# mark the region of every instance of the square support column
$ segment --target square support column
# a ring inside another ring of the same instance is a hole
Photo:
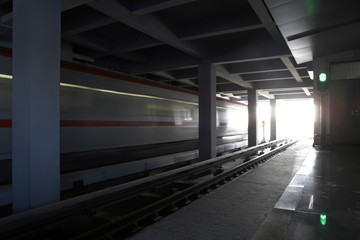
[[[315,112],[314,135],[314,144],[316,145],[320,144],[323,148],[327,143],[326,137],[329,133],[330,119],[330,114],[329,97],[328,93],[321,93],[317,88],[316,82],[318,77],[321,72],[328,72],[327,62],[325,57],[320,58],[316,58],[313,60],[314,76],[314,84],[315,94],[314,98],[315,108]]]
[[[258,94],[256,89],[248,89],[248,145],[249,147],[258,145],[257,144],[257,110]]]
[[[34,1],[26,0],[13,0],[13,76],[12,99],[12,160],[13,212],[18,212],[60,200],[60,97],[60,60],[61,0],[38,0]]]
[[[216,74],[215,67],[208,61],[202,61],[199,66],[199,159],[204,160],[216,157]]]
[[[314,125],[314,141],[313,145],[320,145],[321,143],[321,138],[320,140],[321,133],[320,124],[321,116],[320,112],[321,104],[321,95],[315,91],[313,95],[314,101],[315,114]],[[314,89],[316,89],[316,81],[314,81]]]
[[[270,133],[270,140],[276,140],[277,136],[276,135],[277,128],[276,130],[276,99],[270,99],[271,115]]]

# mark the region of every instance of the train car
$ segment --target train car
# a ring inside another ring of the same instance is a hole
[[[61,135],[61,153],[72,153],[77,152],[119,148],[133,146],[190,140],[198,139],[198,94],[194,92],[165,85],[143,79],[127,76],[113,72],[70,63],[63,63],[61,70],[61,86],[60,90],[61,100]],[[0,160],[11,158],[11,56],[0,56],[0,97]],[[217,137],[240,135],[247,139],[247,106],[239,103],[217,99]]]

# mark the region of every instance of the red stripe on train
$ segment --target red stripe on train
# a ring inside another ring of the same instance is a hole
[[[0,48],[0,54],[1,56],[12,57],[12,50],[10,49],[5,48],[1,47]]]
[[[131,82],[139,84],[151,86],[164,89],[169,90],[180,92],[188,94],[197,95],[197,93],[189,90],[176,88],[171,86],[168,86],[163,84],[152,82],[148,82],[134,77],[123,75],[119,73],[111,72],[104,70],[79,65],[68,62],[61,61],[61,68],[75,71],[82,72],[109,78],[117,79],[129,82]]]
[[[196,92],[184,89],[177,88],[157,83],[144,81],[144,80],[129,76],[123,75],[122,74],[108,71],[94,68],[80,65],[68,62],[61,61],[61,68],[67,69],[75,71],[87,73],[100,76],[136,83],[155,87],[164,89],[169,90],[185,93],[187,94],[198,95]],[[0,54],[1,56],[12,57],[12,49],[8,49],[6,48],[0,47]],[[225,99],[219,98],[216,99],[219,101],[221,101],[239,105],[246,106],[248,106],[246,104],[240,103]]]
[[[11,128],[12,126],[12,120],[5,119],[5,120],[0,119],[0,128]]]
[[[196,122],[183,122],[179,123],[173,122],[167,122],[145,121],[92,121],[70,120],[61,120],[60,122],[60,126],[63,127],[119,127],[124,126],[122,127],[141,126],[196,126],[199,124]],[[1,120],[0,118],[0,128],[11,128],[12,126],[12,120],[6,119]],[[220,122],[220,126],[227,126],[227,122]]]
[[[62,120],[60,126],[63,127],[104,127],[133,126],[195,126],[199,123],[195,122],[184,122],[180,123],[172,122],[166,122],[144,121],[90,121],[70,120]]]

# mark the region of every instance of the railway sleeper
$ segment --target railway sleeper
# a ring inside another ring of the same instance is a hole
[[[220,183],[224,183],[234,174],[240,174],[250,170],[250,169],[254,168],[254,164],[265,160],[265,157],[259,157],[252,160],[248,164],[246,163],[231,170],[221,173],[210,180],[193,185],[189,184],[185,184],[174,181],[179,190],[172,194],[163,196],[157,192],[155,193],[160,195],[160,199],[152,196],[150,197],[142,196],[138,198],[139,204],[143,201],[147,202],[148,205],[139,209],[136,204],[133,205],[135,212],[129,211],[122,214],[118,214],[113,211],[112,208],[123,204],[125,202],[120,200],[115,201],[117,204],[106,203],[107,209],[102,206],[97,208],[95,216],[103,216],[103,220],[111,221],[100,226],[99,231],[111,232],[110,236],[120,236],[122,229],[129,226],[128,222],[132,224],[130,227],[132,232],[140,227],[141,231],[143,224],[147,226],[146,222],[154,222],[154,212],[166,212],[166,209],[171,210],[167,212],[173,212],[179,209],[179,207],[184,206],[188,200],[192,200],[192,196],[201,196],[202,193],[210,192]],[[97,229],[88,233],[80,234],[83,236],[79,236],[79,239],[86,239],[86,236],[101,235]],[[129,198],[127,201],[134,203],[134,200]],[[150,201],[148,200],[151,199],[155,202]],[[103,234],[102,237],[107,236]],[[275,155],[272,152],[271,155]],[[182,185],[188,185],[185,187]],[[159,202],[156,202],[157,198]],[[111,214],[108,213],[110,210]],[[265,155],[267,157],[267,156],[271,154]]]
[[[223,170],[222,165],[218,165],[220,166],[216,166],[213,171],[213,175],[215,176],[220,174],[225,171],[224,170],[224,168]]]
[[[97,210],[95,214],[94,213],[94,217],[100,218],[105,220],[113,222],[114,221],[122,219],[122,217],[116,214],[110,213],[111,212]]]
[[[160,216],[158,212],[153,212],[152,214],[152,218],[154,222],[158,221],[158,220],[162,219],[162,218],[161,214]]]
[[[131,225],[131,232],[134,233],[138,232],[144,228],[141,226],[136,222],[132,222]]]

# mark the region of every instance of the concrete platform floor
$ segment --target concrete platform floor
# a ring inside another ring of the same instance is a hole
[[[299,191],[295,191],[296,196],[291,196],[284,201],[279,201],[285,190],[293,190],[287,187],[296,175],[298,179],[293,182],[295,188],[304,181],[304,177],[296,174],[304,170],[303,163],[309,154],[310,159],[315,156],[312,146],[312,140],[303,140],[251,171],[224,185],[171,215],[166,217],[135,235],[129,239],[136,240],[154,239],[159,240],[197,240],[201,239],[212,240],[226,239],[233,240],[239,240],[252,239],[258,231],[262,231],[263,235],[259,234],[257,239],[274,239],[272,238],[260,238],[265,236],[267,225],[262,228],[262,224],[275,216],[272,213],[276,204],[280,207],[285,208],[294,208],[293,210],[276,209],[288,214],[279,216],[284,218],[282,227],[276,229],[284,232],[290,221],[292,216],[289,212],[293,213],[295,209],[293,205],[299,201],[300,197]],[[292,230],[286,234],[291,239]],[[300,203],[305,205],[306,197]],[[297,228],[296,224],[289,227]],[[284,236],[283,232],[280,237]]]
[[[336,146],[330,151],[321,150],[312,152],[301,168],[280,199],[253,239],[255,240],[274,239],[284,239],[288,240],[307,239],[312,240],[318,239],[335,240],[339,239],[360,240],[360,150],[359,146]],[[295,192],[293,184],[298,176],[307,177],[302,187],[298,186],[300,194],[292,194],[300,196],[293,203],[295,208],[290,210],[285,202],[290,198],[284,196],[290,191]]]

